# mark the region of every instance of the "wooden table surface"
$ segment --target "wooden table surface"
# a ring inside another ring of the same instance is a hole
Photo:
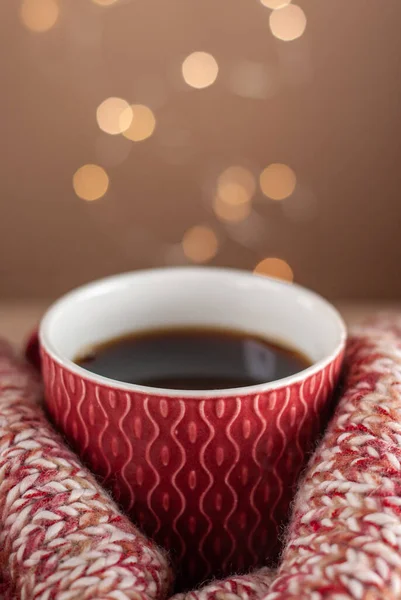
[[[35,301],[37,302],[14,302],[0,303],[0,336],[7,338],[15,344],[21,345],[29,333],[39,321],[46,309],[48,303]],[[401,314],[401,301],[397,302],[371,302],[367,303],[343,301],[336,304],[347,323],[351,323],[382,310],[391,311],[399,311]]]

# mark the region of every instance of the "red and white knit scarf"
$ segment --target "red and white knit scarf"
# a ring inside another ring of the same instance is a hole
[[[200,589],[176,596],[174,600],[276,600],[297,599],[368,600],[401,598],[401,319],[384,317],[352,330],[347,349],[343,390],[335,413],[320,444],[307,467],[296,497],[279,568],[275,573],[266,567],[250,574],[211,583]],[[40,407],[41,387],[36,375],[14,356],[8,344],[0,343],[0,580],[0,600],[165,600],[170,592],[173,577],[165,554],[139,532],[127,519],[51,427]]]

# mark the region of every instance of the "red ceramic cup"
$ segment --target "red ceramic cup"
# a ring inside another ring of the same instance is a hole
[[[39,337],[46,402],[51,416],[72,445],[137,524],[161,545],[169,549],[180,570],[180,587],[201,581],[211,576],[243,571],[275,558],[279,547],[279,535],[285,522],[298,477],[306,456],[317,436],[339,374],[346,335],[343,322],[334,308],[319,296],[301,287],[239,271],[208,268],[177,268],[123,274],[84,286],[66,295],[51,307],[41,323]],[[312,366],[290,377],[269,383],[236,389],[201,391],[176,391],[123,383],[94,374],[74,364],[74,356],[90,346],[129,332],[173,326],[219,326],[263,335],[303,351],[313,362]]]

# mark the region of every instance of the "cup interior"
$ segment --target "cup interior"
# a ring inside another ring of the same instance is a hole
[[[315,364],[336,355],[345,341],[345,327],[337,311],[326,301],[316,294],[297,285],[284,283],[277,280],[230,269],[181,267],[134,272],[115,276],[86,285],[64,296],[49,309],[41,323],[40,332],[41,343],[54,358],[75,370],[83,370],[72,362],[77,355],[94,345],[131,332],[175,326],[203,326],[229,328],[253,334],[261,335],[302,352]],[[100,377],[85,371],[86,375],[95,379]],[[132,387],[132,384],[121,384],[122,387]]]

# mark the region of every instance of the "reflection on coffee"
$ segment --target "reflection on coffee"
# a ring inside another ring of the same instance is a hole
[[[236,388],[274,381],[294,374],[310,366],[311,361],[299,352],[259,336],[233,330],[188,327],[138,332],[107,341],[78,356],[74,362],[92,372],[119,381],[153,387],[183,390],[206,390]]]

